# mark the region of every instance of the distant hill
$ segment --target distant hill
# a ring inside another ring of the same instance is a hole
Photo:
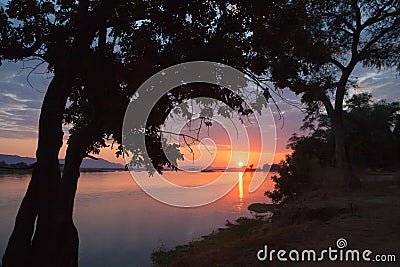
[[[81,168],[88,169],[125,169],[125,166],[121,164],[117,163],[110,162],[101,158],[97,160],[89,159],[84,159],[81,165]],[[64,162],[64,160],[62,160],[62,165]]]
[[[15,155],[10,155],[0,154],[0,162],[4,162],[7,164],[14,164],[18,163],[23,162],[29,165],[35,163],[36,161],[36,159],[28,157],[23,157]]]
[[[102,159],[95,160],[91,159],[84,159],[81,165],[81,169],[124,169],[125,167],[121,164],[110,162],[106,160]],[[18,155],[10,155],[0,154],[0,162],[4,162],[7,164],[14,164],[18,163],[23,162],[29,165],[35,163],[36,159],[35,158],[16,156]],[[65,160],[64,159],[60,159],[60,164],[64,164]]]

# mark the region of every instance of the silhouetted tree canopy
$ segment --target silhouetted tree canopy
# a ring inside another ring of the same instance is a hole
[[[370,94],[362,93],[354,95],[346,101],[346,108],[343,115],[346,135],[345,144],[349,162],[359,170],[394,169],[400,167],[400,137],[399,133],[400,117],[400,102],[390,102],[382,101],[373,102]],[[311,179],[316,170],[334,165],[334,154],[335,142],[332,124],[327,115],[321,114],[316,117],[306,117],[302,128],[309,133],[302,136],[294,135],[290,138],[288,146],[293,150],[293,154],[287,157],[281,164],[279,171],[280,177],[275,177],[276,186],[274,191],[266,194],[276,202],[284,202],[294,198],[306,187],[311,186]]]
[[[240,12],[236,4],[225,1],[214,2],[194,1],[187,3],[176,3],[165,1],[138,1],[106,3],[108,1],[82,1],[82,3],[71,1],[32,1],[28,3],[24,1],[9,1],[6,10],[1,9],[1,17],[7,26],[2,28],[1,35],[0,55],[5,59],[17,60],[34,57],[48,63],[49,70],[56,75],[65,64],[64,59],[72,51],[77,31],[85,32],[89,27],[93,27],[92,34],[87,33],[86,47],[80,53],[83,64],[75,67],[79,70],[74,77],[68,105],[64,114],[64,122],[72,126],[71,134],[95,121],[99,128],[86,153],[99,153],[101,147],[107,146],[106,142],[112,140],[121,145],[121,127],[124,111],[130,98],[144,81],[159,70],[178,63],[196,60],[207,60],[224,63],[242,70],[247,70],[249,66],[249,56],[251,34],[248,29],[248,13]],[[160,114],[167,111],[169,106],[191,96],[190,89],[185,89],[186,93],[175,91],[177,95],[164,100],[170,102],[162,104],[164,109]],[[200,90],[196,95],[218,95],[224,91],[204,87],[191,90]],[[91,11],[87,19],[79,21],[78,12],[86,6]],[[241,104],[232,96],[227,99],[233,107],[239,108]],[[159,117],[153,117],[154,122],[152,126],[159,127],[162,122]],[[169,163],[164,160],[155,165],[161,165]],[[122,146],[119,146],[118,157],[122,152]],[[159,147],[159,142],[154,142],[154,148]]]
[[[273,55],[272,60],[268,59],[267,69],[271,75],[271,81],[279,88],[289,88],[297,94],[301,95],[303,102],[316,111],[322,108],[326,111],[334,127],[336,143],[335,151],[337,164],[341,167],[346,161],[346,153],[344,148],[343,115],[343,105],[349,90],[358,86],[357,79],[353,74],[356,66],[361,65],[375,69],[390,68],[400,70],[400,47],[398,42],[400,35],[400,14],[399,1],[386,0],[380,1],[359,0],[345,1],[332,1],[302,0],[293,2],[291,6],[295,7],[292,16],[288,15],[289,21],[282,20],[282,31],[287,25],[293,27],[297,31],[291,31],[291,38],[285,42],[280,40],[278,35],[276,44],[281,45],[281,50],[270,49],[267,42],[263,43],[265,35],[259,35],[260,40],[260,52],[265,45],[265,55]],[[265,24],[266,32],[270,25]],[[294,20],[298,22],[293,25]]]
[[[121,144],[121,129],[124,112],[129,101],[141,84],[153,74],[164,68],[178,63],[195,60],[207,60],[219,62],[247,71],[250,67],[252,33],[248,29],[250,20],[238,5],[248,6],[244,3],[231,3],[227,1],[200,1],[182,2],[160,1],[91,1],[87,0],[73,1],[33,1],[11,0],[0,11],[0,60],[17,60],[34,59],[48,64],[48,69],[54,76],[46,93],[40,115],[37,160],[29,187],[19,210],[14,228],[3,261],[3,267],[30,266],[77,266],[78,234],[71,217],[81,161],[90,153],[98,153],[101,147],[105,147],[108,140]],[[191,86],[164,98],[156,105],[154,114],[162,114],[170,109],[174,102],[179,103],[188,97],[214,94],[223,98],[241,113],[248,114],[248,109],[233,95],[228,95],[220,88]],[[147,138],[153,165],[159,170],[166,165],[170,165],[160,147],[162,140],[156,130],[161,124],[160,116],[151,116]],[[62,174],[58,162],[58,156],[63,140],[62,123],[72,125],[64,169]],[[119,146],[119,156],[123,149]],[[265,90],[261,94],[269,95]]]

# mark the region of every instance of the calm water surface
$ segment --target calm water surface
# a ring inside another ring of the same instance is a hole
[[[80,180],[75,205],[74,219],[80,235],[80,267],[94,267],[111,266],[122,267],[151,266],[150,256],[153,251],[161,246],[169,248],[187,243],[209,233],[213,230],[224,226],[227,220],[233,221],[241,216],[251,216],[246,207],[255,202],[270,202],[264,195],[265,191],[273,188],[273,183],[268,177],[259,190],[251,194],[247,191],[252,174],[231,172],[232,178],[239,181],[238,185],[223,198],[211,204],[197,208],[179,208],[168,206],[153,199],[144,193],[135,183],[129,174],[125,172],[112,172],[108,173],[82,173]],[[2,255],[13,227],[14,219],[30,178],[29,174],[21,176],[0,176],[0,254]],[[218,173],[198,173],[189,175],[186,173],[166,172],[165,176],[171,181],[181,185],[192,186],[208,183],[217,177]]]

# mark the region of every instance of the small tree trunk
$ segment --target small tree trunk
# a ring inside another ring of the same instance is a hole
[[[91,124],[77,131],[70,136],[69,143],[66,155],[65,163],[58,200],[59,209],[55,224],[56,226],[56,234],[58,242],[59,256],[57,262],[57,267],[78,267],[78,255],[79,239],[77,230],[73,222],[73,211],[74,201],[77,189],[77,185],[80,174],[80,166],[86,155],[87,149],[98,129],[95,125]]]
[[[336,166],[344,171],[344,175],[347,183],[350,189],[355,189],[361,187],[361,182],[354,172],[352,167],[347,157],[346,148],[346,136],[344,127],[343,122],[343,118],[341,112],[335,114],[335,118],[333,120],[333,130],[335,138],[335,154]]]
[[[38,210],[38,205],[37,200],[35,196],[35,181],[36,181],[33,174],[26,193],[20,206],[17,216],[16,216],[14,229],[9,240],[5,253],[2,260],[2,266],[7,267],[30,266],[31,256],[31,239],[33,235],[34,231],[34,225],[36,218]]]
[[[344,168],[347,163],[346,151],[345,138],[345,132],[343,124],[343,121],[341,115],[339,118],[339,116],[335,118],[334,117],[333,128],[335,139],[335,156],[336,166],[340,168]]]

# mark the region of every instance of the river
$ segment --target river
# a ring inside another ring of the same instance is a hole
[[[92,267],[113,266],[120,267],[151,266],[150,254],[161,247],[172,248],[200,238],[216,229],[224,226],[227,220],[233,221],[242,216],[251,216],[246,207],[255,202],[271,203],[269,199],[264,196],[264,191],[273,189],[273,182],[269,179],[270,173],[258,191],[250,194],[247,189],[252,175],[235,172],[230,173],[233,179],[238,179],[238,184],[227,195],[215,202],[198,208],[180,208],[169,206],[153,199],[141,190],[127,172],[101,172],[97,173],[82,173],[75,202],[74,219],[79,232],[80,240],[80,267]],[[3,254],[10,234],[12,230],[15,216],[22,198],[29,182],[30,175],[7,175],[0,177],[0,253]],[[170,180],[181,185],[192,186],[213,180],[219,173],[199,173],[188,175],[183,172],[165,172],[165,176]],[[138,175],[148,175],[144,172]]]

